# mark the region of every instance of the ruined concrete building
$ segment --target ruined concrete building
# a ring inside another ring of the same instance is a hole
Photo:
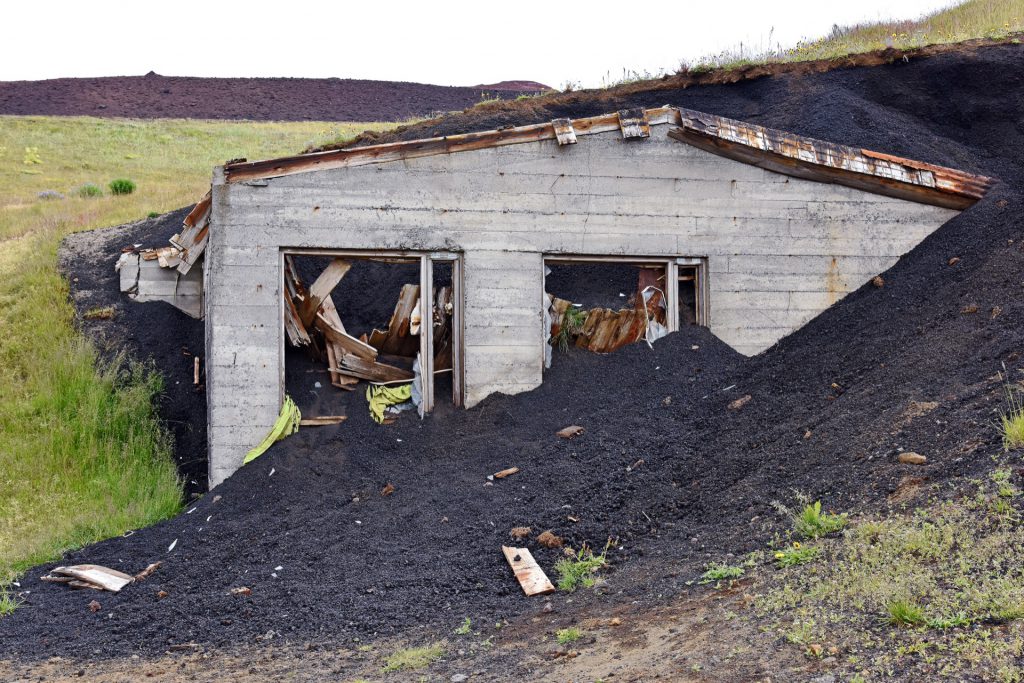
[[[211,486],[237,470],[245,452],[262,438],[279,413],[284,394],[285,319],[294,316],[286,274],[287,256],[316,254],[352,259],[389,259],[420,264],[419,320],[431,320],[435,298],[431,270],[441,265],[451,269],[451,368],[455,404],[472,406],[490,394],[525,392],[541,384],[552,323],[544,278],[552,263],[621,262],[656,270],[669,331],[685,320],[702,324],[741,353],[756,355],[880,272],[988,190],[991,180],[938,166],[814,140],[685,109],[663,107],[463,135],[315,153],[268,161],[230,163],[215,170],[211,196],[195,208],[175,242],[174,263],[183,276],[204,256]],[[434,352],[431,334],[419,338],[424,411],[433,404]]]

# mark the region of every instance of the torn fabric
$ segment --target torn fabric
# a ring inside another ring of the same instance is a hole
[[[367,395],[371,415],[376,422],[383,423],[385,410],[390,406],[410,400],[412,393],[412,383],[394,386],[370,384],[367,388]]]
[[[293,433],[298,431],[301,415],[300,411],[290,397],[286,396],[280,414],[271,430],[259,445],[250,450],[242,461],[244,465],[262,455],[274,443]]]

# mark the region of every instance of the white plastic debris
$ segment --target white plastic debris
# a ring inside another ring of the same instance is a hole
[[[178,540],[179,539],[175,539],[170,545],[167,552],[169,552],[173,551],[177,544]]]

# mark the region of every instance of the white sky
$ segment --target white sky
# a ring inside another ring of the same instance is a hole
[[[141,75],[151,70],[166,76],[278,76],[360,78],[468,85],[514,79],[535,80],[559,88],[569,81],[590,87],[623,77],[623,68],[640,72],[676,71],[681,60],[717,53],[740,43],[766,48],[772,28],[771,44],[791,45],[803,38],[824,35],[835,24],[845,25],[867,20],[916,17],[951,4],[950,0],[762,0],[669,0],[662,2],[569,3],[504,0],[500,2],[449,0],[362,2],[175,0],[159,2],[36,2],[6,1],[0,15],[7,28],[0,44],[0,80],[42,79],[69,76]]]

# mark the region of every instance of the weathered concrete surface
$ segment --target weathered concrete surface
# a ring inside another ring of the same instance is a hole
[[[250,184],[215,181],[207,289],[211,485],[215,485],[238,467],[245,451],[260,440],[276,416],[282,391],[283,349],[280,249],[292,247],[463,252],[464,256],[466,405],[471,406],[492,392],[517,393],[541,383],[543,362],[543,256],[561,254],[707,257],[710,329],[741,353],[759,353],[882,270],[957,212],[881,196],[845,187],[795,179],[708,153],[666,137],[668,126],[659,125],[645,141],[623,141],[619,132],[588,136],[565,148],[549,141],[300,174]]]

